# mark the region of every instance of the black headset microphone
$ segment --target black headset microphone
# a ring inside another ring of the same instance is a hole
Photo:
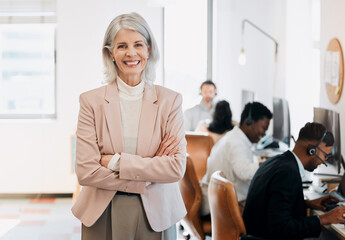
[[[253,120],[251,114],[251,105],[249,105],[249,111],[248,115],[245,120],[246,125],[248,125],[248,126],[252,124]]]
[[[327,163],[323,160],[316,154],[318,146],[319,146],[325,137],[327,133],[327,130],[326,130],[321,138],[316,145],[308,145],[307,148],[307,153],[309,156],[313,156],[315,155],[327,168]],[[294,137],[295,136],[291,136],[291,137],[296,144],[296,141]]]
[[[327,165],[325,161],[323,160],[316,154],[318,146],[319,146],[325,137],[327,133],[327,130],[326,130],[321,138],[316,145],[308,145],[307,148],[307,154],[311,156],[315,156],[314,155],[327,167]]]
[[[247,118],[244,120],[245,124],[249,126],[250,125],[252,129],[253,133],[254,133],[256,138],[260,139],[260,138],[259,134],[255,133],[254,128],[252,124],[253,123],[252,112],[251,114],[252,110],[251,108],[253,107],[250,105],[249,106],[249,112]]]

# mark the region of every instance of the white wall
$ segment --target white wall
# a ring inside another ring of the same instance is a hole
[[[251,90],[257,94],[255,100],[261,102],[272,110],[272,97],[280,97],[288,100],[290,109],[291,125],[291,133],[297,138],[300,128],[307,122],[313,120],[313,107],[318,106],[319,92],[318,82],[314,78],[315,72],[311,63],[313,46],[311,28],[311,0],[262,0],[258,1],[246,0],[215,0],[216,14],[215,62],[213,71],[215,80],[220,89],[219,97],[229,101],[233,112],[234,119],[239,121],[241,110],[241,89]],[[279,44],[277,62],[274,61],[274,44],[271,40],[249,25],[245,24],[245,33],[244,44],[247,60],[246,66],[241,66],[237,63],[241,47],[241,24],[243,19],[248,19],[277,40]]]
[[[258,1],[246,0],[215,0],[216,18],[214,51],[216,51],[213,73],[213,78],[217,84],[219,89],[219,97],[229,101],[233,114],[235,120],[239,121],[241,112],[241,89],[250,90],[256,92],[256,100],[261,102],[272,109],[272,97],[275,95],[284,95],[284,85],[285,41],[285,0],[278,1],[274,0],[262,0]],[[246,54],[247,62],[245,66],[238,65],[238,58],[242,45],[241,33],[242,19],[248,19],[266,32],[279,42],[278,62],[274,60],[275,43],[250,25],[245,24],[244,46]]]
[[[97,0],[57,0],[57,77],[56,81],[57,91],[57,119],[53,120],[0,120],[0,127],[1,164],[0,173],[0,193],[62,193],[73,192],[75,188],[76,178],[71,172],[71,154],[70,137],[75,132],[79,107],[78,98],[80,93],[99,86],[103,80],[101,50],[104,33],[110,21],[119,14],[135,11],[142,15],[148,22],[154,33],[160,49],[162,49],[162,26],[163,20],[162,9],[149,7],[147,1],[137,0]],[[158,80],[162,78],[162,67],[160,64],[157,76]]]
[[[300,128],[303,127],[306,122],[311,122],[313,119],[313,107],[317,107],[319,104],[319,92],[318,79],[314,76],[320,74],[317,69],[313,69],[312,58],[313,45],[312,36],[311,0],[288,0],[286,6],[286,76],[285,74],[286,82],[285,87],[286,93],[285,97],[289,100],[292,132],[296,139]]]
[[[325,55],[329,41],[333,38],[337,38],[340,42],[344,53],[345,43],[345,1],[339,0],[321,0],[321,36],[320,40],[321,58],[321,71],[320,94],[320,107],[330,109],[336,111],[340,114],[340,118],[341,138],[342,141],[341,150],[343,156],[345,152],[345,121],[344,123],[345,108],[344,89],[342,95],[342,96],[337,104],[332,104],[328,99],[323,78],[324,74],[324,63]]]

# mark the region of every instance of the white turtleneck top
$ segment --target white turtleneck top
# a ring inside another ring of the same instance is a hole
[[[117,80],[118,89],[120,100],[121,120],[122,124],[123,136],[124,148],[124,152],[131,154],[136,154],[137,142],[139,123],[142,105],[142,101],[145,83],[146,82],[142,80],[138,85],[133,87],[126,84],[123,80],[118,77]],[[119,171],[119,166],[120,154],[116,153],[108,164],[108,168],[114,171]]]

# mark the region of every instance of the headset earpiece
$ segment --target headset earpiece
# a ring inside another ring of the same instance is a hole
[[[316,154],[316,146],[312,145],[308,145],[307,148],[307,154],[310,156],[312,156]]]
[[[249,107],[249,112],[247,117],[244,122],[245,122],[246,125],[250,125],[254,122],[253,121],[251,113],[251,106],[249,106],[250,108]]]
[[[321,138],[316,145],[308,145],[307,148],[307,154],[310,156],[314,156],[316,154],[317,148],[321,142],[322,142],[325,137],[327,133],[327,130],[326,130]]]

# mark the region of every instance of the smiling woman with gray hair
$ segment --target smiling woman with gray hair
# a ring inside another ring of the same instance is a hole
[[[186,143],[184,133],[181,95],[171,90],[153,84],[155,77],[155,66],[159,57],[158,48],[152,33],[146,21],[137,13],[119,15],[110,24],[106,32],[102,51],[107,85],[81,94],[77,134],[76,170],[79,183],[84,187],[71,211],[82,223],[82,240],[94,240],[137,239],[141,240],[176,239],[175,223],[184,217],[186,211],[177,182],[183,177],[185,170]]]
[[[150,47],[150,55],[147,61],[146,66],[142,73],[143,76],[147,82],[152,84],[155,79],[156,75],[155,69],[157,63],[159,59],[159,53],[158,49],[157,44],[149,27],[145,20],[137,13],[130,14],[125,14],[118,17],[113,20],[110,24],[105,34],[102,53],[103,57],[103,61],[105,68],[105,73],[107,82],[111,82],[115,80],[118,75],[118,69],[116,66],[114,69],[114,63],[113,58],[110,53],[114,47],[115,42],[114,41],[116,35],[121,29],[125,29],[132,30],[140,34],[144,37],[143,39],[146,45]]]

